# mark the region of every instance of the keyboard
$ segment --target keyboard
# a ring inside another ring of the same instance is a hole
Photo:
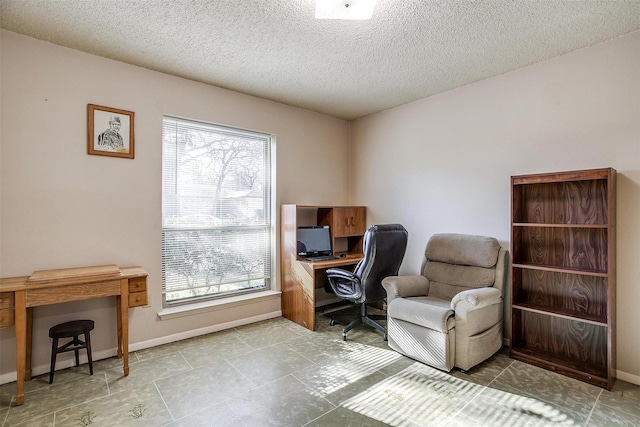
[[[339,259],[337,257],[330,255],[326,256],[321,256],[304,258],[304,260],[312,262],[317,262],[333,260]]]

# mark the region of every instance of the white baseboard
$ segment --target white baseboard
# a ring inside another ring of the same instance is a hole
[[[194,330],[190,330],[173,335],[165,336],[150,340],[132,344],[129,347],[130,351],[137,351],[194,337],[229,329],[274,318],[281,317],[282,315],[281,310],[247,318],[240,319],[235,321],[218,324]]]
[[[625,381],[632,384],[639,385],[640,385],[640,376],[631,374],[621,371],[617,370],[616,373],[616,378],[620,380]]]
[[[198,336],[221,331],[261,321],[282,316],[281,310],[273,312],[229,322],[224,323],[157,338],[137,343],[131,343],[129,346],[129,353],[133,352]],[[94,361],[105,359],[116,356],[117,352],[117,348],[112,348],[93,352],[92,356]],[[33,377],[49,373],[51,367],[47,364],[32,367],[32,374]],[[0,384],[4,384],[16,381],[17,375],[16,371],[13,371],[0,375]],[[56,364],[56,370],[74,367],[74,361],[72,358],[67,360],[62,360]],[[87,363],[86,354],[83,356],[81,351],[80,364]]]

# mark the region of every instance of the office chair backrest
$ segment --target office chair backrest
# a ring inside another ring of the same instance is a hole
[[[400,224],[371,225],[365,234],[363,246],[363,258],[355,268],[354,275],[359,278],[363,290],[362,297],[356,303],[380,301],[386,297],[386,292],[380,283],[385,277],[397,275],[407,247],[408,231]]]

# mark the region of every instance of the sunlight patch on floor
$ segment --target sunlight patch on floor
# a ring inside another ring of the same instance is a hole
[[[513,426],[517,425],[538,426],[558,425],[567,426],[578,425],[570,416],[547,404],[538,400],[488,388],[484,386],[463,380],[416,362],[408,368],[344,402],[342,406],[348,409],[393,426],[404,427],[420,425],[439,426],[455,426],[464,424],[469,425]],[[474,404],[474,400],[482,401]],[[488,424],[482,424],[483,419]]]
[[[315,376],[317,380],[322,383],[317,389],[314,394],[324,397],[360,380],[374,373],[378,370],[398,360],[402,357],[399,353],[392,351],[376,347],[358,343],[349,343],[347,350],[341,353],[341,360],[331,362],[330,368],[326,369],[320,369]]]

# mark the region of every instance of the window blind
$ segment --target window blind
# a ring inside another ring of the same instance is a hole
[[[163,117],[162,271],[163,297],[165,305],[180,303],[267,288],[270,284],[272,259],[271,248],[271,136],[267,134],[175,118]]]

